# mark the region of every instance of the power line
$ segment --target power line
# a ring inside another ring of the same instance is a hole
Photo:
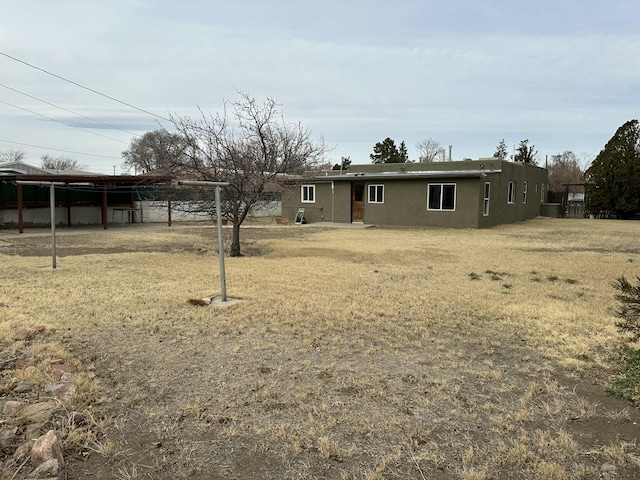
[[[139,111],[171,123],[171,120],[165,117],[161,116],[118,99],[88,87],[39,67],[0,51],[0,55],[2,55],[13,60],[35,69],[81,88],[101,96]]]
[[[94,132],[71,124],[39,113],[33,111],[2,100],[0,100],[0,103],[2,103],[13,107],[33,114],[44,118],[53,121],[60,123],[64,125],[84,131],[91,134],[122,143],[127,144],[127,142]]]
[[[46,150],[51,150],[81,155],[91,156],[104,158],[121,160],[121,157],[116,157],[104,155],[87,153],[68,150],[50,147],[45,147],[37,145],[0,139],[0,143],[1,142],[19,145],[31,147],[38,148]]]
[[[113,126],[101,121],[84,115],[65,108],[52,103],[29,94],[8,86],[1,83],[0,82],[0,86],[20,94],[54,107],[75,115],[103,125],[108,127],[112,129],[116,129],[129,134],[139,137],[140,135],[130,131],[117,127]]]

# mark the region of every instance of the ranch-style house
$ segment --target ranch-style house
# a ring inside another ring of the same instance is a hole
[[[301,182],[282,193],[282,216],[296,223],[330,222],[451,228],[486,228],[501,224],[523,221],[540,215],[548,188],[548,171],[544,168],[525,163],[504,161],[496,158],[484,158],[477,160],[419,163],[352,165],[345,171],[330,170],[305,174]]]

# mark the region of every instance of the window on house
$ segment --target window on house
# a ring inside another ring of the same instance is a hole
[[[507,203],[510,204],[516,203],[515,202],[516,182],[512,181],[508,181],[508,196]]]
[[[545,184],[543,183],[541,183],[540,188],[541,196],[540,200],[542,204],[543,203],[545,202]]]
[[[369,203],[384,203],[384,185],[369,185],[369,197],[368,199]]]
[[[455,210],[456,184],[429,184],[428,187],[427,202],[428,210]]]
[[[315,201],[315,185],[302,185],[301,194],[301,199],[302,203],[314,203]]]
[[[483,211],[483,216],[487,216],[489,215],[490,195],[490,182],[485,182],[484,187]]]
[[[527,203],[527,198],[528,182],[525,181],[523,184],[523,203]]]

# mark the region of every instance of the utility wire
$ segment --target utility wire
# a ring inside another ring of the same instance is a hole
[[[88,130],[54,118],[50,117],[16,105],[6,101],[0,100],[0,103],[2,103],[16,108],[47,119],[53,121],[63,124],[67,126],[81,130],[91,134],[99,136],[104,138],[122,143],[127,144],[127,142],[103,135],[99,133]]]
[[[114,129],[139,137],[140,135],[130,131],[114,126],[93,118],[84,115],[65,108],[54,104],[42,99],[0,83],[0,86],[20,94],[54,107],[75,115],[103,125],[109,127],[110,129]]]
[[[39,67],[0,51],[0,54],[6,57],[35,69],[52,76],[69,83],[91,92],[106,98],[157,118],[161,119],[168,122],[172,121],[167,118],[138,107],[88,87]]]
[[[121,157],[116,157],[98,154],[87,153],[62,149],[50,147],[43,147],[43,146],[26,143],[12,141],[8,140],[0,139],[0,143],[1,142],[19,145],[31,147],[38,148],[46,150],[51,150],[81,155],[91,156],[104,158],[121,160]]]

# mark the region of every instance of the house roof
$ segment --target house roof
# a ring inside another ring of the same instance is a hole
[[[9,162],[0,163],[0,175],[4,176],[9,175],[43,174],[47,175],[51,173],[48,171],[25,163],[20,161],[11,161]]]
[[[69,176],[73,175],[84,176],[102,176],[103,174],[94,173],[80,170],[69,170],[45,169],[28,164],[21,161],[12,161],[8,162],[0,163],[0,175],[5,176],[10,175],[36,175]]]
[[[326,172],[323,174],[317,175],[309,179],[317,182],[366,180],[376,181],[387,180],[422,179],[455,178],[480,178],[490,174],[502,173],[502,169],[487,170],[483,169],[475,170],[462,170],[440,171],[423,171],[363,172],[344,173],[337,175],[331,175]]]
[[[568,199],[566,199],[570,202],[584,202],[585,200],[585,193],[583,192],[573,193],[575,192],[569,192],[568,195]]]
[[[44,169],[33,166],[20,161],[6,162],[0,164],[0,177],[5,181],[25,181],[46,182],[75,183],[88,183],[96,185],[106,185],[111,184],[135,186],[138,185],[148,185],[165,183],[171,181],[171,177],[167,176],[153,175],[136,175],[138,176],[124,175],[114,176],[75,170],[66,170]]]

